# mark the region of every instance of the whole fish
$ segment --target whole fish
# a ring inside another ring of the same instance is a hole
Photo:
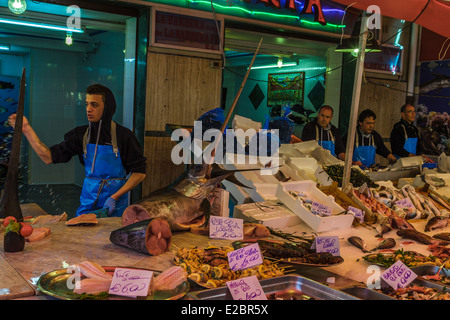
[[[450,242],[450,232],[443,232],[445,233],[440,233],[433,235],[433,238],[446,241]]]
[[[391,226],[389,221],[384,221],[381,225],[381,227],[380,232],[374,237],[378,237],[382,238],[384,234],[392,230]]]
[[[364,241],[360,237],[356,236],[352,236],[347,239],[349,243],[362,250],[362,252],[366,253],[370,252],[366,249],[366,245]]]
[[[406,220],[406,219],[395,214],[391,214],[388,218],[391,228],[396,229],[408,229],[415,230],[414,226]]]
[[[216,169],[210,172],[210,165],[193,165],[174,185],[157,190],[145,197],[127,207],[122,214],[122,225],[124,226],[144,220],[152,218],[159,217],[166,219],[170,226],[172,231],[177,231],[188,230],[193,226],[200,226],[208,222],[211,208],[209,197],[221,181],[233,176],[236,170],[222,170],[216,165],[211,166]],[[261,170],[259,169],[249,169],[252,170]]]
[[[440,242],[436,239],[430,236],[420,232],[416,230],[408,229],[402,229],[397,231],[397,235],[403,238],[404,238],[416,241],[420,243],[428,245],[433,243]]]
[[[389,238],[382,240],[374,249],[370,250],[370,252],[378,250],[387,249],[389,249],[395,247],[396,243],[396,241],[392,238]]]
[[[447,226],[449,221],[449,218],[447,217],[436,216],[428,220],[427,224],[426,222],[425,230],[426,232],[434,230],[439,228],[443,228]]]

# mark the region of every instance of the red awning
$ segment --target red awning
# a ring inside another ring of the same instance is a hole
[[[333,0],[334,2],[362,10],[367,10],[368,6],[375,5],[379,7],[381,15],[416,23],[430,30],[447,38],[450,38],[450,2],[435,0],[359,0]]]

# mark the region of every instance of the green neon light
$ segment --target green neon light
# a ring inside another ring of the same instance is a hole
[[[269,13],[271,12],[255,11],[250,10],[237,6],[226,6],[214,3],[213,5],[222,9],[229,11],[234,10],[243,12],[254,16],[261,15],[278,18],[289,18],[297,20],[302,23],[314,25],[318,25],[323,26],[318,22],[303,20],[298,16],[289,15],[283,14]],[[211,5],[211,2],[207,1],[197,0],[188,0],[186,1],[195,4],[204,4]],[[339,28],[345,28],[345,25],[331,24],[327,23],[327,26]]]

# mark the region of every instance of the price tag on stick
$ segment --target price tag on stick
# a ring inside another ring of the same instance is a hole
[[[225,239],[236,240],[240,240],[244,239],[243,224],[243,219],[230,218],[217,216],[211,216],[209,226],[209,238]]]
[[[392,265],[387,270],[382,273],[382,279],[394,289],[403,288],[409,285],[413,280],[417,278],[417,275],[402,262],[403,261],[398,260],[397,262]]]
[[[340,256],[340,252],[339,239],[337,236],[318,236],[314,238],[314,241],[311,247],[311,249],[315,249],[317,253],[322,252],[329,252],[334,256]]]
[[[229,266],[233,271],[242,270],[253,267],[259,265],[263,263],[262,255],[258,244],[257,243],[250,245],[227,253]]]
[[[153,271],[144,270],[138,269],[116,268],[113,276],[109,291],[110,294],[130,297],[134,298],[138,296],[147,296],[149,291],[150,283],[153,277]]]
[[[234,300],[267,300],[266,296],[257,277],[255,276],[247,277],[226,282],[226,284]]]

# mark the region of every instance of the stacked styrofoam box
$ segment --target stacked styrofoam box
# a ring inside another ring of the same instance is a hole
[[[350,214],[342,214],[345,210],[335,202],[333,197],[327,195],[318,189],[314,181],[308,180],[303,181],[289,182],[279,184],[276,194],[279,200],[283,202],[287,207],[314,230],[318,232],[328,231],[334,229],[341,229],[350,228],[353,222],[354,216]],[[289,191],[302,192],[308,195],[311,200],[326,205],[331,209],[331,216],[321,216],[313,214],[312,212],[303,206],[303,202],[299,199],[291,195]]]
[[[293,212],[277,201],[263,201],[263,202],[243,204],[234,207],[233,217],[244,219],[244,221],[260,223],[266,226],[274,228],[284,228],[296,225],[301,223],[301,219],[294,214]]]

